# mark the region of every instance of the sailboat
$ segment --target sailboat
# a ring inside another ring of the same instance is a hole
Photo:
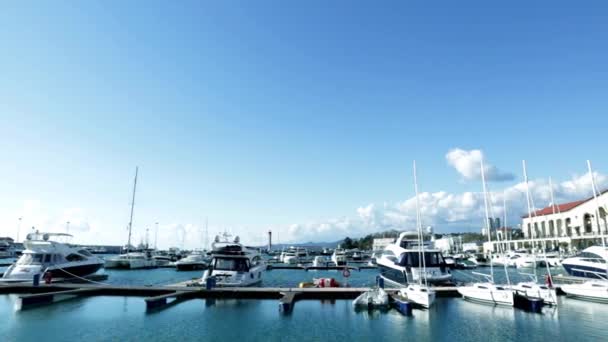
[[[598,272],[588,271],[599,279],[588,280],[581,284],[565,284],[560,287],[567,296],[585,300],[608,303],[608,267],[605,272]],[[604,235],[604,230],[601,230],[599,218],[599,203],[597,197],[597,189],[595,183],[595,179],[592,171],[591,162],[587,160],[588,171],[591,179],[592,190],[596,208],[596,216],[598,228],[601,232],[602,248],[605,252],[607,250]]]
[[[122,254],[112,258],[108,258],[105,262],[105,268],[137,269],[144,268],[151,268],[156,267],[156,261],[152,256],[150,250],[144,250],[144,252],[130,252],[131,243],[132,227],[136,191],[138,172],[138,168],[136,168],[130,214],[130,219],[128,227],[128,235],[127,250],[125,254]]]
[[[426,267],[426,256],[423,250],[423,237],[421,219],[419,200],[417,177],[416,162],[414,161],[413,166],[414,182],[416,201],[416,216],[418,237],[419,241],[418,246],[418,255],[419,263],[422,262],[422,277],[418,277],[418,284],[409,283],[406,287],[399,290],[401,296],[405,296],[412,303],[428,309],[434,303],[436,296],[436,292],[428,286]]]
[[[542,299],[544,304],[553,305],[557,305],[557,298],[556,289],[538,283],[538,280],[535,274],[525,274],[531,277],[531,281],[525,282],[520,282],[512,287],[517,293],[522,293],[530,297],[537,297]],[[533,220],[532,211],[532,203],[528,180],[525,160],[522,161],[525,184],[526,184],[526,194],[529,217]],[[549,280],[549,284],[553,283],[549,264],[547,261],[544,243],[542,247],[543,251],[543,254],[548,273]],[[530,224],[534,225],[533,221]]]
[[[490,275],[482,273],[474,272],[472,273],[487,278],[486,282],[480,282],[464,286],[460,286],[456,289],[462,296],[466,300],[488,303],[496,305],[514,306],[514,293],[509,286],[497,285],[494,282],[494,272],[492,262],[491,251],[490,253]],[[489,218],[487,192],[486,188],[485,175],[483,160],[481,160],[481,174],[484,197],[485,225],[488,236],[488,241],[491,242],[491,229],[489,225]]]

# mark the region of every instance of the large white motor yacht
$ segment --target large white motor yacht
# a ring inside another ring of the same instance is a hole
[[[593,246],[583,250],[583,252],[578,255],[563,260],[562,265],[569,275],[581,277],[605,279],[607,274],[608,256],[608,249],[600,246]]]
[[[224,287],[229,287],[250,286],[261,282],[263,273],[266,269],[266,265],[259,251],[256,249],[249,248],[240,244],[238,236],[231,242],[230,237],[226,232],[222,237],[217,236],[212,246],[212,259],[208,270],[205,271],[202,278],[202,283],[205,284],[209,278],[213,277],[217,286]]]
[[[384,250],[380,258],[376,261],[382,277],[389,282],[395,283],[401,286],[411,283],[417,283],[420,277],[423,277],[423,266],[419,256],[420,252],[418,246],[417,232],[402,232],[396,242],[387,246]],[[423,243],[422,253],[426,272],[425,276],[428,283],[435,284],[450,282],[452,278],[452,274],[448,270],[440,250],[427,247],[426,243]]]
[[[97,272],[103,265],[103,260],[93,255],[84,248],[76,247],[71,246],[64,242],[54,241],[54,239],[70,239],[72,235],[60,233],[42,233],[37,232],[28,234],[24,244],[25,249],[19,259],[5,271],[1,281],[6,282],[19,282],[32,281],[35,274],[42,276],[49,271],[52,278],[69,278],[86,276]]]

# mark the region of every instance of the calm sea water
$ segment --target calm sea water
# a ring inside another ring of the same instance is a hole
[[[20,312],[14,311],[15,295],[0,296],[0,341],[65,341],[69,340],[112,341],[146,340],[150,341],[173,340],[187,341],[244,339],[254,341],[285,341],[340,340],[367,341],[374,338],[406,340],[463,341],[608,341],[608,305],[592,303],[561,297],[558,308],[545,308],[542,314],[533,314],[510,308],[496,307],[467,302],[458,298],[440,298],[431,310],[414,310],[413,317],[405,317],[393,310],[386,312],[354,312],[350,301],[340,300],[332,302],[298,301],[292,314],[284,315],[279,312],[278,301],[262,300],[194,300],[183,302],[159,312],[147,313],[143,298],[105,297],[80,298],[58,304]],[[173,269],[162,268],[151,270],[121,271],[117,270],[101,270],[110,276],[104,283],[127,285],[164,285],[201,277],[202,271],[178,272]],[[313,271],[273,270],[265,273],[263,287],[296,287],[299,283],[322,277],[332,277],[344,283],[341,271]],[[348,282],[350,286],[369,286],[375,283],[376,270],[352,271]],[[477,276],[468,271],[453,271],[456,281],[473,281]],[[512,281],[527,279],[514,269],[508,269]],[[495,274],[496,282],[504,282],[504,269],[497,267]],[[539,280],[545,274],[544,270],[538,270]],[[476,271],[489,274],[488,267]]]
[[[560,307],[545,309],[544,314],[534,314],[512,309],[482,305],[455,298],[440,298],[431,310],[414,310],[413,316],[405,317],[393,310],[386,312],[354,312],[349,301],[341,300],[333,302],[298,301],[291,316],[279,313],[277,301],[263,300],[193,300],[184,302],[159,312],[146,313],[143,298],[103,297],[79,299],[21,312],[12,310],[16,296],[0,296],[0,335],[3,341],[129,341],[133,340],[226,341],[234,340],[259,341],[339,341],[343,340],[364,341],[381,338],[385,340],[465,341],[604,341],[608,339],[606,324],[608,317],[608,305],[587,303],[560,297]]]

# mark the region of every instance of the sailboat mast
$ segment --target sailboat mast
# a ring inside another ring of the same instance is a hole
[[[530,193],[528,180],[526,164],[525,160],[522,160],[522,164],[525,182],[526,184],[526,193],[528,206],[528,210],[530,221],[535,233],[536,231],[533,220],[531,203],[532,201]],[[540,245],[542,249],[545,265],[547,269],[548,275],[552,284],[552,277],[549,264],[546,257],[546,242],[542,241]],[[534,256],[534,263],[535,263],[534,267],[535,277],[536,275],[536,256]],[[534,248],[534,242],[533,245]]]
[[[597,196],[597,189],[595,183],[594,175],[593,174],[590,160],[587,160],[587,164],[589,173],[591,180],[593,194],[595,206],[596,218],[597,225],[601,235],[602,245],[605,250],[606,246],[604,236],[604,230],[601,229],[599,217],[599,207],[600,207]],[[608,268],[607,271],[608,273]]]
[[[486,231],[488,235],[488,242],[490,242],[490,263],[491,279],[493,283],[494,281],[493,265],[492,258],[492,252],[493,248],[491,245],[491,227],[489,223],[488,203],[486,186],[485,177],[483,158],[482,157],[480,161],[481,167],[481,171],[482,185],[484,197],[484,201],[485,221]]]
[[[136,187],[137,183],[138,172],[138,168],[136,165],[136,170],[135,174],[133,190],[130,214],[129,227],[128,234],[127,253],[129,252],[131,244],[132,228],[133,217],[135,200]]]
[[[413,165],[414,182],[416,201],[416,212],[417,228],[419,241],[418,245],[419,253],[419,263],[422,262],[422,274],[424,278],[425,286],[427,286],[425,258],[423,252],[423,240],[421,220],[419,198],[418,191],[417,174],[416,163],[414,160]],[[419,285],[422,285],[422,277],[419,276]]]
[[[206,250],[208,247],[208,217],[206,217],[205,220],[205,244],[204,249]]]
[[[507,241],[507,244],[509,244],[509,240],[507,237],[507,218],[506,199],[506,195],[504,190],[503,193],[503,207],[504,221],[503,219],[504,231],[503,229],[504,234],[503,241]],[[508,286],[511,286],[510,279],[507,267],[507,255],[506,251],[507,247],[505,244],[505,248],[503,250],[503,260],[502,260],[506,278]]]

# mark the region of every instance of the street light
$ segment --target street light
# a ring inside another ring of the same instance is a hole
[[[70,234],[69,233],[69,229],[70,221],[67,221],[66,224],[66,233]]]

